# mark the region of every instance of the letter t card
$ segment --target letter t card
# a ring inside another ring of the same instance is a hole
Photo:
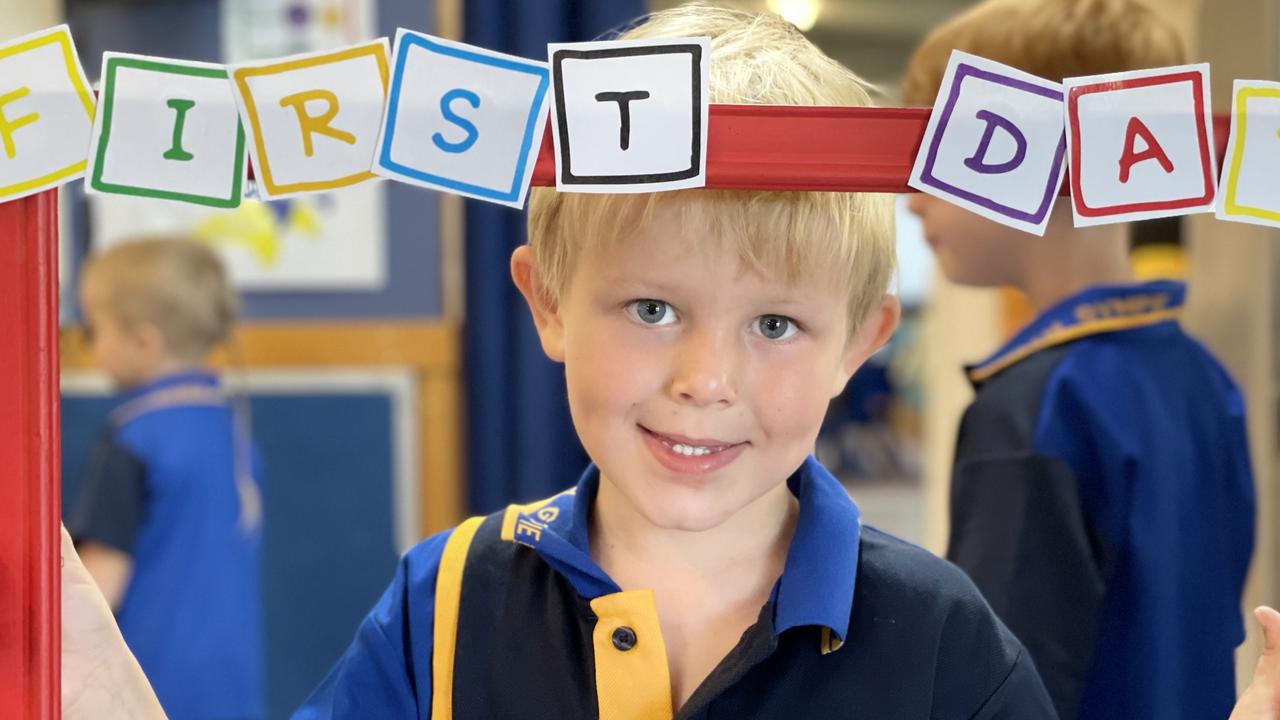
[[[1066,144],[1062,86],[1016,69],[956,50],[950,58],[908,185],[1001,223],[1037,235],[1043,235],[1060,188],[1065,168]]]

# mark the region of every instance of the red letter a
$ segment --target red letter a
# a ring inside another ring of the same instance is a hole
[[[1174,170],[1174,165],[1146,125],[1135,116],[1130,119],[1127,128],[1123,154],[1120,160],[1120,183],[1128,183],[1132,166],[1142,161],[1156,159],[1167,174]],[[1135,152],[1135,140],[1140,135],[1147,148],[1140,152]]]

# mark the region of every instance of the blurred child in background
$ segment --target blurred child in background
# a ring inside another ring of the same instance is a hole
[[[990,358],[968,369],[977,394],[960,427],[952,479],[949,558],[970,575],[994,610],[1029,650],[1062,718],[1221,718],[1229,713],[1235,694],[1234,649],[1245,637],[1239,608],[1254,535],[1254,494],[1241,393],[1220,364],[1177,323],[1186,288],[1175,281],[1136,282],[1129,263],[1129,226],[1122,224],[1075,228],[1068,199],[1059,199],[1043,237],[1022,233],[923,193],[909,199],[947,279],[969,287],[1016,287],[1028,297],[1039,315]],[[1186,63],[1180,35],[1157,12],[1138,0],[987,0],[935,31],[915,53],[907,72],[903,101],[910,105],[932,105],[953,49],[982,56],[1053,81],[1073,77]]]
[[[259,583],[261,500],[254,453],[242,419],[222,392],[218,377],[204,367],[208,354],[232,335],[238,301],[220,261],[207,247],[188,239],[148,239],[119,245],[90,260],[83,271],[80,297],[92,353],[122,394],[89,461],[83,489],[67,524],[85,564],[115,613],[124,638],[148,676],[170,719],[207,718],[250,720],[264,716]]]

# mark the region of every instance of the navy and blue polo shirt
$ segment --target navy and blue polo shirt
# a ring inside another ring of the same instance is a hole
[[[978,394],[962,421],[954,467],[949,558],[967,572],[1002,619],[1031,652],[1062,718],[1226,718],[1235,700],[1233,649],[1242,641],[1241,594],[1254,540],[1254,490],[1248,456],[1243,398],[1225,370],[1177,322],[1186,289],[1180,282],[1161,282],[1090,288],[1051,307],[991,358],[969,369]]]
[[[264,717],[263,655],[259,587],[261,504],[256,459],[214,377],[201,371],[168,376],[123,395],[90,459],[81,495],[67,525],[74,539],[100,543],[130,554],[134,569],[116,617],[122,633],[170,718],[251,719]]]
[[[589,467],[575,488],[542,502],[471,520],[451,531],[427,539],[403,556],[390,587],[361,625],[352,644],[294,719],[299,720],[374,718],[435,720],[672,718],[672,708],[666,655],[652,591],[620,588],[589,556],[588,520],[599,482],[598,471]],[[1030,720],[1055,717],[1049,699],[1029,657],[959,569],[925,551],[861,524],[858,511],[840,484],[811,457],[787,481],[800,506],[783,573],[754,623],[675,717],[704,720],[759,718],[991,719]]]

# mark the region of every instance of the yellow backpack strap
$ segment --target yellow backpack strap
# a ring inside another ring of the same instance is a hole
[[[483,521],[484,517],[474,517],[465,521],[452,532],[443,551],[436,579],[433,643],[432,678],[432,704],[430,717],[434,720],[452,720],[452,694],[458,620],[463,576],[468,552],[477,531]]]

